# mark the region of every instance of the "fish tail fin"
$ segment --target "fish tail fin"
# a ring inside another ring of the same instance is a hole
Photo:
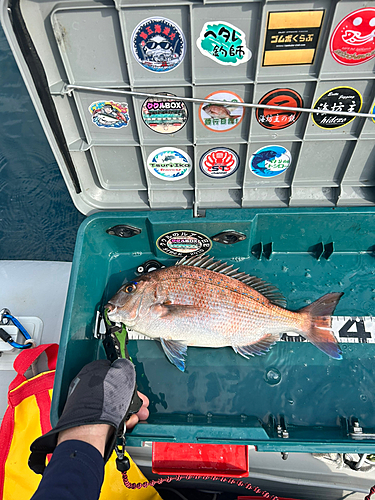
[[[299,312],[305,316],[310,326],[303,332],[303,336],[319,349],[331,357],[337,359],[342,359],[342,353],[338,343],[333,334],[331,328],[331,316],[343,293],[330,293],[321,297],[316,301],[300,310]]]

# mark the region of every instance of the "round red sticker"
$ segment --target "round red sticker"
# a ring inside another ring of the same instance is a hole
[[[297,121],[301,114],[301,112],[295,111],[269,109],[265,108],[256,108],[256,118],[260,125],[271,130],[278,130],[286,128],[292,125]],[[297,107],[299,108],[303,107],[303,101],[301,96],[294,90],[285,88],[278,89],[275,89],[267,93],[260,99],[259,104],[265,104],[275,106]]]
[[[233,174],[238,168],[240,164],[240,159],[236,152],[228,148],[222,148],[218,147],[209,150],[202,155],[199,165],[202,172],[209,177],[214,178],[224,178]]]
[[[333,58],[339,63],[345,65],[357,65],[371,60],[375,55],[375,7],[367,7],[355,11],[347,15],[336,27],[331,37],[330,44],[330,51]]]

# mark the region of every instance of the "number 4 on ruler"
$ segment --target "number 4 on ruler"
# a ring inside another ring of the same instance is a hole
[[[364,320],[362,319],[356,320],[356,318],[352,318],[347,320],[345,324],[339,329],[339,338],[354,338],[358,339],[360,343],[367,342],[367,339],[371,338],[371,332],[367,332],[365,329]],[[355,325],[355,331],[351,331],[353,330],[353,325]]]

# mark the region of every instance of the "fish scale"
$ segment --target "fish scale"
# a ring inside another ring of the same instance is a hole
[[[275,287],[264,282],[260,279],[241,272],[226,263],[216,262],[208,256],[183,259],[174,266],[156,270],[124,285],[107,304],[109,320],[117,322],[121,322],[142,334],[160,340],[168,359],[181,370],[185,369],[184,359],[188,346],[219,348],[229,346],[244,357],[265,354],[285,331],[299,333],[311,341],[322,351],[335,358],[341,358],[341,352],[330,330],[330,316],[342,294],[332,293],[320,298],[314,303],[296,312],[284,308],[285,300]]]
[[[293,329],[299,319],[298,315],[277,307],[272,304],[263,296],[257,292],[244,285],[242,291],[236,282],[236,288],[228,290],[219,287],[225,286],[225,280],[221,279],[216,282],[210,282],[207,288],[207,280],[197,283],[191,282],[191,276],[196,268],[187,271],[188,276],[182,277],[168,285],[169,299],[173,303],[182,303],[204,308],[201,315],[193,318],[198,323],[197,327],[201,330],[202,323],[207,323],[206,328],[210,330],[210,334],[216,337],[215,346],[235,345],[243,342],[247,343],[257,341],[270,331],[270,319],[277,323],[277,330]],[[182,331],[176,340],[186,340]],[[188,315],[190,321],[191,316],[196,315],[195,310]],[[189,345],[199,345],[195,339]],[[223,337],[219,339],[217,335],[219,330]]]

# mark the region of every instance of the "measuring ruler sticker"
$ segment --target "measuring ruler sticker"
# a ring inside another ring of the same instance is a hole
[[[351,317],[343,316],[334,316],[332,319],[332,330],[337,340],[342,343],[375,343],[375,318],[370,316],[366,317],[359,317],[355,316]]]
[[[331,326],[335,338],[341,343],[375,343],[375,317],[367,316],[369,317],[345,316],[333,316]],[[281,334],[280,341],[295,342],[309,342],[303,336],[296,333],[288,333],[290,332]]]
[[[331,316],[333,334],[340,343],[375,343],[375,317],[367,316],[363,317],[353,316]],[[285,342],[309,342],[302,335],[295,333],[283,333],[278,341]],[[130,340],[154,340],[128,328],[127,328]]]
[[[127,327],[128,337],[129,340],[155,340],[151,338],[146,336]]]

